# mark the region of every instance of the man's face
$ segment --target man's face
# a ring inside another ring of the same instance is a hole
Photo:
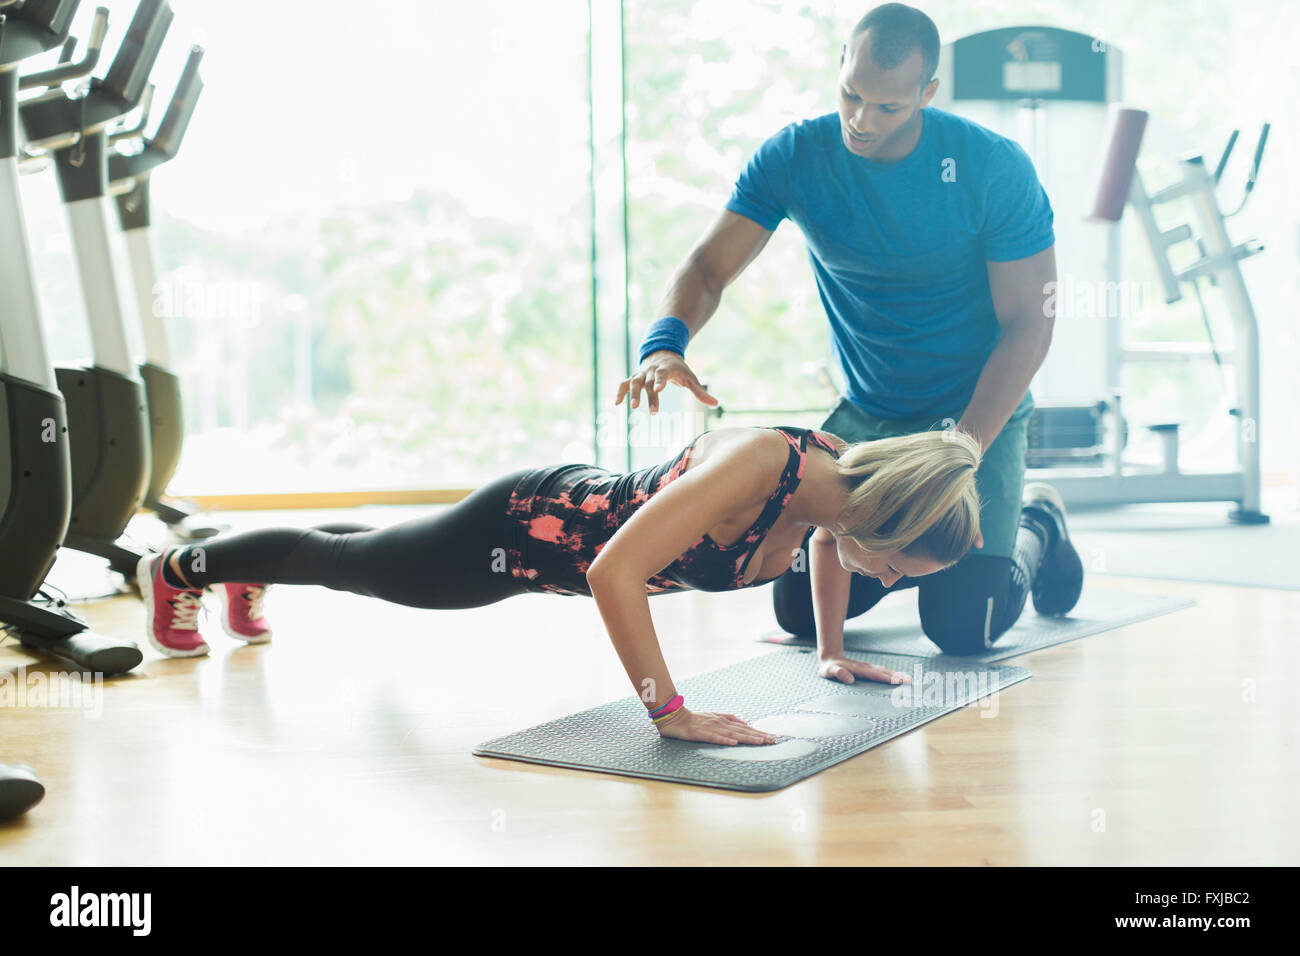
[[[899,144],[908,142],[921,120],[920,111],[931,100],[938,85],[937,77],[921,88],[923,61],[919,50],[914,50],[893,70],[881,70],[870,57],[870,30],[857,39],[855,48],[844,47],[842,51],[838,98],[842,140],[851,153],[868,158],[895,159]]]

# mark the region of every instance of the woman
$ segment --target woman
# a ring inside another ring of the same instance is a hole
[[[819,642],[820,674],[831,679],[906,682],[906,675],[843,657],[843,629],[852,572],[873,576],[889,587],[902,576],[923,576],[953,564],[979,541],[977,484],[979,441],[953,428],[849,445],[831,434],[800,427],[725,428],[700,434],[670,461],[624,475],[584,463],[518,470],[490,482],[449,509],[382,529],[348,523],[252,531],[142,557],[137,573],[150,617],[145,630],[152,645],[167,656],[197,656],[209,650],[196,629],[203,589],[220,583],[224,627],[234,637],[252,643],[270,640],[270,630],[260,610],[269,583],[316,584],[416,607],[443,609],[479,607],[524,592],[592,595],[621,661],[658,731],[665,737],[725,744],[774,742],[774,738],[731,715],[689,712],[673,686],[654,631],[647,595],[686,589],[723,591],[767,584],[793,566],[809,527],[816,527],[808,553]]]

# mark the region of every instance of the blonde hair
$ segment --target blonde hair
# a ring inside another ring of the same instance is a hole
[[[835,532],[853,538],[866,550],[880,554],[898,551],[951,566],[971,548],[979,531],[980,504],[974,479],[982,458],[982,449],[978,439],[954,427],[850,444],[836,462],[840,475],[850,487],[848,500],[837,516]]]

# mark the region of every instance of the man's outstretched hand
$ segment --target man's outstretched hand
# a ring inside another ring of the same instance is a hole
[[[683,356],[670,350],[660,350],[648,354],[636,373],[620,384],[615,402],[616,407],[629,393],[631,398],[630,407],[634,409],[638,406],[641,394],[644,389],[650,415],[658,411],[658,395],[670,382],[688,388],[700,402],[710,406],[716,406],[719,400],[707,392],[684,360]]]

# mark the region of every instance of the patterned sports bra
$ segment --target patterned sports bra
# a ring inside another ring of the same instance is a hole
[[[673,459],[632,473],[615,473],[591,464],[569,464],[535,469],[522,477],[514,489],[507,510],[508,565],[513,576],[526,580],[530,590],[571,595],[591,595],[585,575],[592,561],[614,534],[649,498],[686,471],[690,453],[702,435],[695,438]],[[733,545],[719,545],[707,533],[645,585],[648,594],[685,590],[722,591],[764,585],[775,578],[744,582],[745,571],[766,536],[794,494],[805,472],[809,443],[839,458],[838,448],[814,429],[786,426],[770,426],[786,438],[790,454],[781,478],[756,520]]]

